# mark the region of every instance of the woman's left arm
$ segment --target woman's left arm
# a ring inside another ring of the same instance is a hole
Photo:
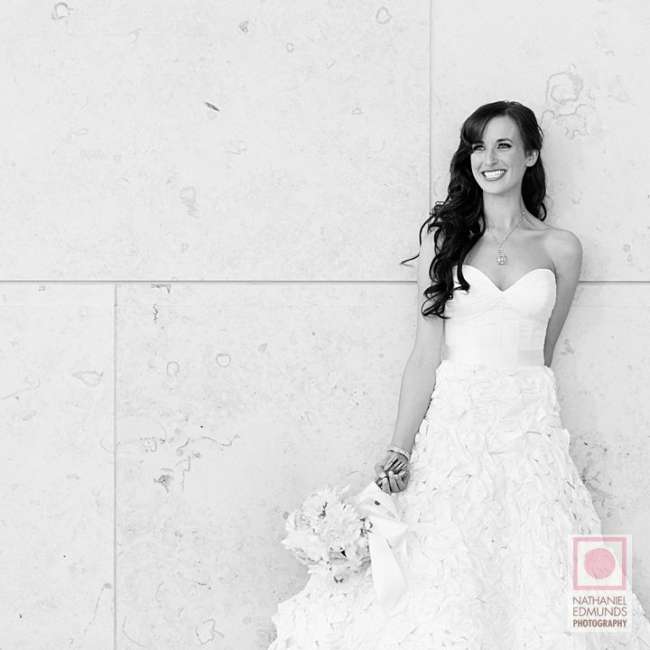
[[[551,365],[555,346],[564,325],[574,297],[581,272],[583,253],[581,242],[575,234],[567,230],[561,229],[554,229],[549,232],[547,242],[549,255],[552,259],[555,267],[556,283],[556,302],[548,322],[544,350],[544,359],[547,366]]]

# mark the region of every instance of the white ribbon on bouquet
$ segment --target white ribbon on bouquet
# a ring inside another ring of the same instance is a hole
[[[385,610],[395,606],[407,589],[405,577],[394,552],[403,554],[408,526],[399,517],[392,496],[382,491],[373,480],[355,498],[357,509],[372,522],[372,528],[369,532],[368,539],[373,581],[378,600]]]

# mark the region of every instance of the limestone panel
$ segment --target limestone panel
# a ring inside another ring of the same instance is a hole
[[[0,291],[0,438],[2,442],[0,465],[0,646],[1,650],[107,650],[113,647],[114,444],[113,433],[113,286],[2,285]]]
[[[68,3],[7,7],[0,29],[0,72],[4,91],[0,114],[5,127],[0,162],[0,186],[5,227],[13,236],[0,244],[0,274],[6,279],[345,279],[408,278],[398,262],[406,245],[417,239],[412,230],[426,218],[428,202],[429,6],[413,0],[393,6],[368,2],[296,2],[288,4],[244,0],[234,3],[206,1],[165,5],[151,0],[106,2],[92,1],[80,5]]]

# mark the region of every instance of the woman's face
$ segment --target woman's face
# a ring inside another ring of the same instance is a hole
[[[527,167],[532,165],[537,161],[538,152],[534,151],[526,155],[517,124],[512,118],[504,115],[492,118],[486,125],[481,141],[472,143],[472,152],[470,156],[471,166],[473,175],[480,188],[485,192],[492,194],[506,194],[514,190],[520,192],[521,183]],[[493,170],[494,174],[484,175]]]

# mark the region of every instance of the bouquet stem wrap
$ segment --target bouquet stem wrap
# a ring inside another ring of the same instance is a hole
[[[368,541],[373,581],[378,600],[386,611],[393,608],[407,589],[405,578],[394,551],[402,554],[404,550],[407,525],[400,520],[391,495],[382,491],[373,480],[355,498],[357,507],[362,515],[367,516],[373,524],[368,536]]]

